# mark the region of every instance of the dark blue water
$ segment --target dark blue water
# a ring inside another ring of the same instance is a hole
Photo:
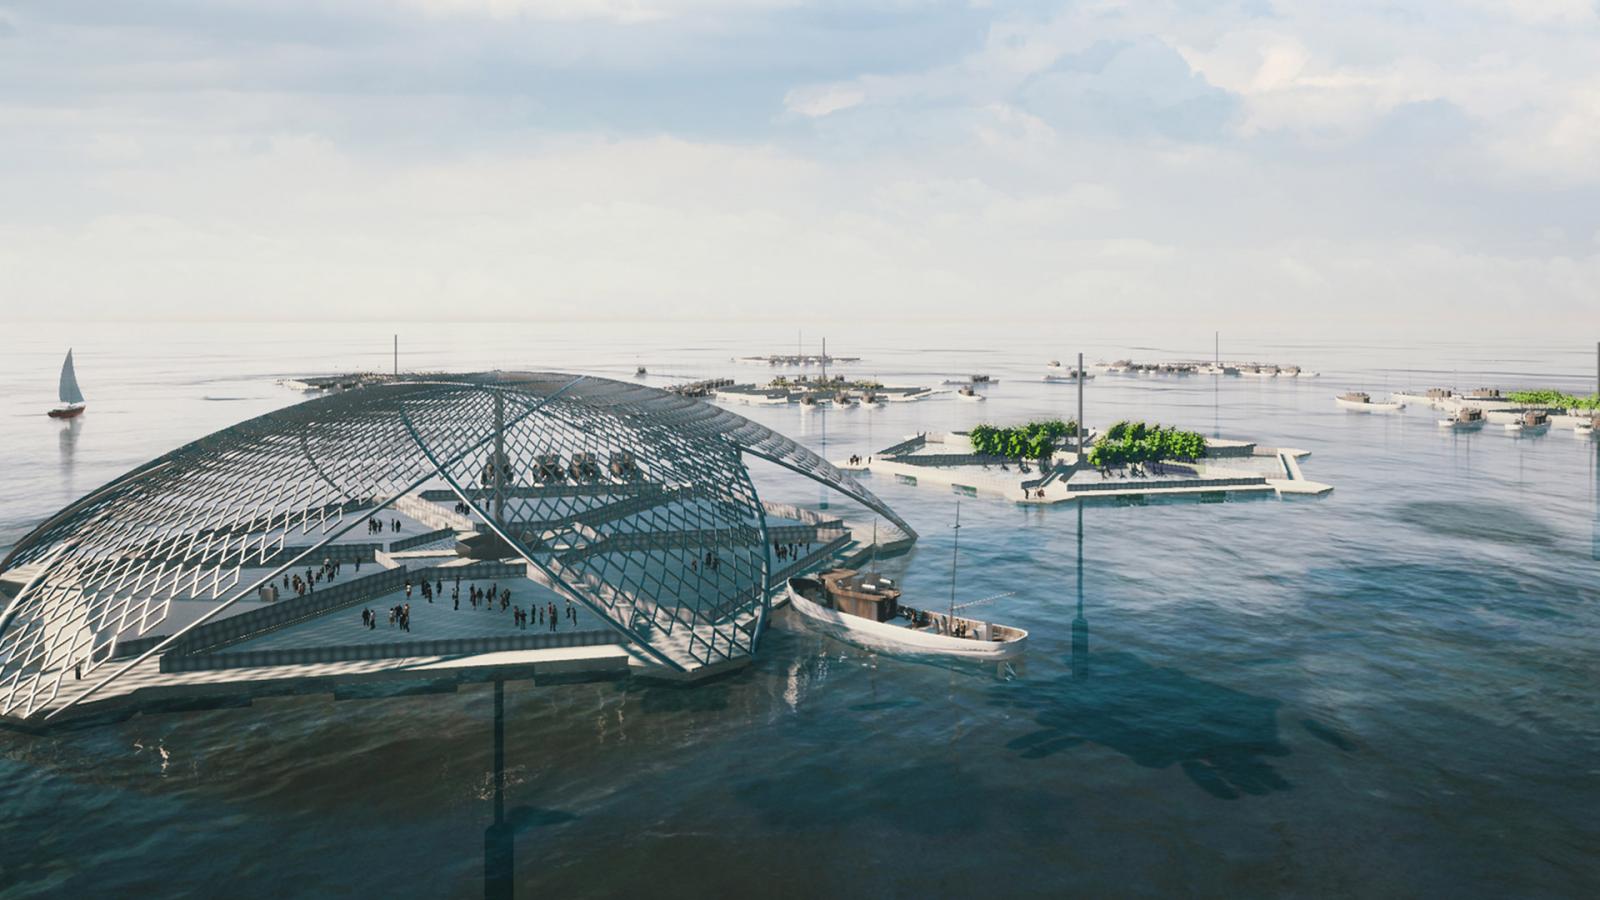
[[[1032,631],[1027,664],[1014,680],[881,658],[800,630],[774,630],[748,671],[692,688],[625,683],[505,688],[506,826],[520,896],[1112,895],[1581,896],[1600,888],[1600,700],[1595,649],[1600,633],[1600,465],[1595,444],[1555,430],[1541,437],[1441,434],[1427,410],[1382,418],[1339,411],[1331,395],[1348,388],[1547,384],[1591,390],[1593,361],[1584,347],[1372,346],[1263,342],[1224,348],[1224,355],[1298,364],[1325,374],[1306,381],[1095,379],[1087,394],[1091,422],[1134,416],[1311,451],[1305,475],[1337,487],[1326,499],[1125,506],[1026,508],[987,498],[963,500],[959,598],[1016,591],[984,611]],[[0,896],[479,896],[484,890],[486,831],[493,821],[493,688],[456,694],[345,701],[310,696],[206,713],[145,715],[120,724],[41,737],[0,732]],[[346,325],[313,328],[101,328],[74,337],[89,413],[75,430],[44,419],[64,345],[43,329],[18,335],[0,405],[0,546],[74,496],[179,443],[298,397],[271,385],[276,375],[388,365],[388,333]],[[1078,350],[1067,342],[934,327],[852,340],[842,327],[829,336],[834,352],[867,357],[855,370],[905,384],[982,371],[1002,379],[984,405],[946,400],[837,413],[739,409],[837,457],[874,451],[910,432],[1070,412],[1076,389],[1037,383],[1044,362]],[[411,328],[402,361],[414,368],[542,367],[625,376],[641,363],[661,377],[769,373],[728,363],[732,355],[783,350],[793,338],[758,328]],[[953,495],[871,477],[865,482],[923,532],[916,551],[883,563],[915,596],[948,597]],[[1089,358],[1209,356],[1210,340],[1176,336],[1135,348],[1085,340]],[[759,469],[765,497],[817,502],[816,489]]]

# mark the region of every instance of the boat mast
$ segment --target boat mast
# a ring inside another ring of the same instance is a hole
[[[958,498],[956,506],[955,522],[953,526],[954,536],[952,554],[952,567],[949,617],[947,621],[947,628],[950,633],[954,634],[954,621],[957,561],[959,541],[959,531],[960,527],[959,516],[960,502]]]

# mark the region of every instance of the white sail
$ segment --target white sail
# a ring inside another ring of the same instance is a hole
[[[59,400],[65,404],[84,404],[84,397],[77,382],[74,369],[72,352],[69,348],[61,371],[59,386]]]

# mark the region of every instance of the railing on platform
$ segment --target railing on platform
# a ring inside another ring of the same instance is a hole
[[[551,633],[519,633],[458,638],[413,640],[382,643],[199,653],[174,657],[162,656],[162,671],[172,672],[312,664],[411,657],[462,656],[509,651],[623,644],[624,638],[615,631],[607,629]]]

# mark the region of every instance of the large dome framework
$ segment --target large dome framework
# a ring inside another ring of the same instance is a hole
[[[429,536],[459,547],[459,553],[515,560],[537,584],[585,608],[618,636],[666,670],[688,674],[748,659],[759,643],[779,566],[771,551],[775,531],[746,466],[746,454],[786,467],[861,503],[914,539],[912,528],[861,485],[794,441],[728,411],[657,389],[600,378],[549,373],[491,373],[396,379],[300,403],[217,432],[140,467],[61,510],[20,542],[0,566],[14,593],[0,618],[0,714],[15,719],[51,716],[93,695],[146,660],[160,658],[162,673],[180,668],[167,660],[207,637],[209,647],[343,609],[360,598],[329,592],[297,620],[282,609],[238,612],[300,568],[349,550],[365,524],[393,511],[441,527]],[[225,622],[245,623],[218,637]]]

